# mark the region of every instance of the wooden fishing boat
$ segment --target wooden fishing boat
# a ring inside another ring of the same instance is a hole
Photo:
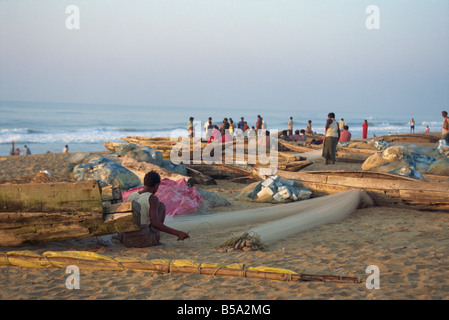
[[[38,243],[86,238],[90,237],[137,230],[140,228],[140,205],[135,201],[125,203],[121,202],[121,193],[113,188],[102,188],[96,181],[83,181],[72,183],[59,182],[55,183],[1,184],[0,185],[0,246],[18,246]]]
[[[392,174],[367,171],[357,171],[331,170],[329,171],[303,171],[293,172],[279,171],[278,174],[285,179],[291,179],[295,180],[311,190],[314,196],[320,196],[353,189],[357,189],[365,191],[370,195],[376,205],[383,206],[403,206],[412,207],[418,209],[449,211],[449,179],[441,176],[437,176],[425,175],[425,180],[420,180]]]

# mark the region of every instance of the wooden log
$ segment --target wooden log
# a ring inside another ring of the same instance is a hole
[[[122,197],[121,190],[119,186],[115,186],[110,185],[103,187],[101,189],[101,198],[103,202],[108,201],[112,203],[122,202]]]
[[[94,181],[82,181],[84,182],[69,183],[59,182],[61,183],[17,184],[0,184],[0,212],[69,212],[74,213],[78,212],[83,213],[102,212],[102,203],[99,184]]]
[[[209,176],[215,179],[233,179],[240,178],[244,176],[256,181],[261,179],[251,171],[233,165],[221,164],[212,164],[208,165],[202,164],[204,165],[189,165],[188,167],[196,170],[203,173],[204,175]]]
[[[311,161],[301,161],[297,162],[289,164],[286,165],[285,171],[295,172],[305,168],[313,164],[313,162]],[[281,168],[278,169],[282,170]]]
[[[217,184],[215,180],[211,177],[207,175],[206,175],[199,171],[189,166],[186,166],[187,171],[189,176],[192,177],[193,180],[195,184],[208,185],[215,185]]]

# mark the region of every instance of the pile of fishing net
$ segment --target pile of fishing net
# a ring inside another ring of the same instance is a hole
[[[373,201],[365,192],[358,190],[349,190],[343,192],[312,199],[262,208],[242,210],[231,212],[226,212],[200,216],[180,216],[168,221],[167,225],[176,229],[209,232],[247,225],[254,225],[256,226],[232,237],[216,247],[242,249],[246,247],[250,250],[257,250],[264,249],[268,246],[288,237],[324,224],[335,222],[345,218],[352,212],[358,208],[373,206]]]

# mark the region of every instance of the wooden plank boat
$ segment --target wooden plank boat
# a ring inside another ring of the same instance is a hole
[[[303,171],[293,172],[279,171],[278,173],[282,178],[296,180],[312,191],[314,196],[320,196],[352,189],[357,189],[365,191],[372,197],[376,205],[391,206],[403,206],[412,207],[418,209],[449,211],[449,179],[441,176],[435,176],[425,175],[425,181],[392,174],[366,171],[356,171],[332,170],[330,171]]]
[[[140,228],[140,205],[136,202],[121,203],[114,200],[119,200],[113,189],[102,191],[99,185],[93,180],[73,183],[66,183],[62,182],[54,183],[6,184],[0,184],[0,246],[17,246],[29,244],[76,239],[137,230]]]

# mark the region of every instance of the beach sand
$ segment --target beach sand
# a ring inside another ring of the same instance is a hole
[[[339,299],[350,300],[449,299],[449,212],[411,210],[407,208],[371,207],[355,211],[342,221],[323,225],[280,241],[263,251],[244,251],[220,252],[214,248],[235,233],[247,230],[248,226],[206,231],[189,230],[190,238],[184,241],[177,241],[175,237],[167,234],[161,234],[162,245],[149,248],[126,248],[116,241],[114,246],[99,245],[94,238],[65,241],[10,248],[0,248],[1,252],[16,250],[29,250],[40,254],[47,251],[74,250],[92,251],[114,258],[126,256],[147,259],[189,259],[197,262],[230,264],[237,263],[253,267],[262,266],[286,269],[301,273],[367,278],[366,268],[372,264],[380,269],[380,289],[368,289],[364,283],[304,282],[283,282],[236,277],[214,276],[198,274],[160,274],[131,271],[104,271],[80,270],[80,289],[68,290],[65,284],[68,275],[63,268],[31,269],[0,265],[0,299],[6,300],[13,299],[106,299],[197,300],[282,300]],[[70,180],[65,171],[70,154],[53,154],[7,157],[0,158],[0,183],[17,182],[29,182],[39,171],[48,170],[54,178],[64,182]],[[245,185],[219,180],[215,186],[198,186],[196,188],[218,192],[230,200],[232,206],[213,208],[215,212],[254,208],[268,205],[236,201],[232,197]],[[360,164],[350,163],[337,163],[328,169],[360,169]],[[326,168],[320,160],[308,168],[309,170]]]

